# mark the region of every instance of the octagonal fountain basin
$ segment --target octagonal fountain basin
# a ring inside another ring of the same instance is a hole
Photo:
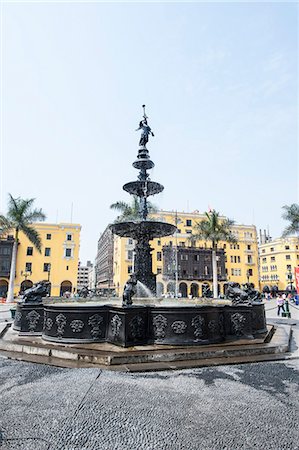
[[[83,343],[106,342],[126,347],[138,345],[156,344],[163,345],[191,345],[212,344],[226,341],[244,339],[252,339],[257,335],[267,332],[264,308],[264,304],[240,305],[235,306],[224,303],[219,304],[217,300],[211,301],[207,304],[182,301],[168,301],[153,299],[143,299],[143,304],[135,304],[131,306],[122,307],[119,300],[111,299],[111,303],[104,298],[97,302],[63,302],[52,303],[48,301],[43,305],[43,311],[34,304],[18,304],[14,328],[20,335],[33,334],[41,334],[43,339],[54,342],[69,343]]]
[[[149,240],[174,234],[177,228],[173,225],[168,223],[156,221],[152,221],[146,220],[148,221],[132,222],[134,221],[121,222],[115,223],[110,226],[111,231],[119,236],[124,237],[128,237],[133,239],[138,240],[143,236],[146,236]]]

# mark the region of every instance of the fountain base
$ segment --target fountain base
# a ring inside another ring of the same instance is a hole
[[[267,332],[264,306],[261,302],[250,305],[200,305],[196,304],[171,306],[160,304],[135,305],[125,307],[100,303],[62,303],[39,305],[18,304],[14,329],[19,332],[20,336],[30,334],[42,334],[42,338],[49,341],[61,343],[84,343],[107,342],[124,347],[149,344],[192,345],[204,345],[242,339],[252,339],[257,335]],[[28,320],[29,313],[31,318],[39,316],[38,321]]]

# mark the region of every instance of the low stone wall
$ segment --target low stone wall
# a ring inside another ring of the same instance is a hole
[[[42,335],[43,339],[54,342],[69,343],[80,343],[107,342],[125,347],[148,344],[191,345],[211,344],[236,339],[253,339],[255,335],[267,332],[264,307],[262,303],[234,306],[224,304],[214,305],[165,306],[143,305],[135,305],[127,307],[103,304],[69,304],[33,304],[18,303],[14,329],[19,332],[20,336],[31,334]]]

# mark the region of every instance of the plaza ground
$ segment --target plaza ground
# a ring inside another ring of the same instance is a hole
[[[299,373],[298,344],[299,310],[291,307],[293,330],[290,360],[150,373],[127,373],[104,371],[97,369],[67,369],[0,358],[0,449],[41,450],[155,450],[250,450],[254,449],[293,450],[299,449],[299,400],[298,389]],[[275,304],[272,300],[266,304],[267,316],[277,320]]]

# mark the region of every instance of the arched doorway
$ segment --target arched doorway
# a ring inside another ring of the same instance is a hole
[[[194,297],[199,297],[199,287],[197,283],[192,283],[191,285],[190,292],[193,298]]]
[[[8,286],[8,282],[5,280],[0,280],[0,297],[5,297],[7,296]]]
[[[60,296],[63,296],[65,292],[66,292],[72,293],[72,283],[69,281],[66,280],[62,282],[60,286]]]
[[[179,286],[179,292],[181,293],[181,297],[186,298],[187,298],[187,284],[183,282],[181,282]]]
[[[30,280],[24,280],[21,284],[20,288],[20,292],[22,293],[27,289],[31,288],[33,286],[33,282]]]
[[[157,292],[157,297],[161,297],[164,293],[164,287],[163,283],[159,282],[158,281],[156,286]]]

